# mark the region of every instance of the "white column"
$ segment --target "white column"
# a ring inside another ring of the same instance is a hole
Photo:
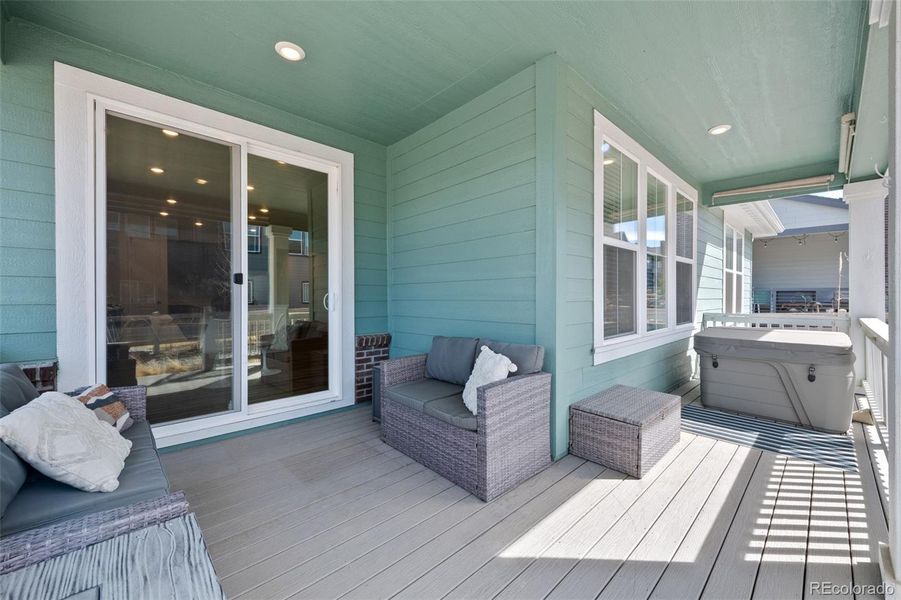
[[[879,179],[844,185],[844,199],[849,207],[849,311],[851,319],[851,336],[855,351],[855,376],[859,384],[864,376],[864,335],[858,321],[861,317],[885,318],[884,284],[885,270],[885,256],[883,232],[885,227],[884,202],[888,191]]]
[[[273,350],[283,350],[287,348],[286,330],[287,326],[287,313],[290,302],[290,275],[288,263],[289,251],[289,237],[293,231],[291,227],[276,225],[269,225],[266,229],[268,241],[269,293],[269,309],[272,320],[273,342]]]

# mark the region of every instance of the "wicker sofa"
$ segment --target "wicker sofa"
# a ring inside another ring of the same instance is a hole
[[[0,494],[4,495],[0,513],[0,575],[8,572],[183,515],[188,513],[188,504],[182,492],[170,493],[167,480],[159,458],[150,426],[145,417],[146,389],[142,386],[112,388],[126,405],[135,423],[122,434],[133,442],[132,448],[119,479],[121,484],[115,492],[101,493],[85,492],[48,478],[26,465],[1,441]],[[37,397],[39,393],[16,365],[3,365],[0,369],[0,417]]]
[[[551,374],[542,372],[544,352],[540,346],[516,345],[472,338],[435,338],[430,354],[407,356],[382,363],[380,384],[381,396],[382,438],[385,442],[485,501],[494,499],[550,465],[550,394]],[[439,344],[446,344],[449,340],[458,346],[451,352],[443,348],[441,361],[457,361],[457,373],[472,370],[476,349],[484,345],[510,358],[519,368],[516,375],[478,388],[476,417],[463,405],[461,377],[448,375],[442,380],[433,375],[443,372],[434,365]],[[467,347],[467,351],[458,351],[460,344]]]

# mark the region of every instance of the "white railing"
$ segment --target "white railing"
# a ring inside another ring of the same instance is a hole
[[[739,327],[779,328],[831,330],[848,333],[850,329],[850,319],[848,313],[843,312],[825,313],[752,313],[748,314],[724,313],[714,313],[703,313],[701,324],[702,329],[716,326]]]
[[[887,323],[877,318],[860,318],[859,322],[865,337],[863,362],[865,371],[862,378],[862,384],[874,417],[878,423],[884,422],[888,384],[887,382],[888,372],[887,356],[889,352],[889,328]]]

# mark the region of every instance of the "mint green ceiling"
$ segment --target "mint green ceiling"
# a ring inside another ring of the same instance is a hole
[[[700,183],[837,161],[839,117],[851,107],[866,9],[865,2],[838,0],[810,2],[762,0],[737,2],[171,2],[10,2],[9,13],[160,67],[384,144],[395,142],[487,90],[543,56],[555,51],[652,140],[681,158],[688,176]],[[279,40],[295,41],[307,50],[304,63],[290,64],[276,57],[272,46]],[[732,123],[733,131],[715,139],[705,130],[718,123]]]

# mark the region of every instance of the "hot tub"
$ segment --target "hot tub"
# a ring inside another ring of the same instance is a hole
[[[705,406],[795,423],[830,432],[845,432],[849,429],[853,409],[854,391],[853,355],[851,340],[847,334],[839,332],[793,329],[770,329],[735,327],[711,327],[694,335],[694,347],[700,358],[701,400]]]

